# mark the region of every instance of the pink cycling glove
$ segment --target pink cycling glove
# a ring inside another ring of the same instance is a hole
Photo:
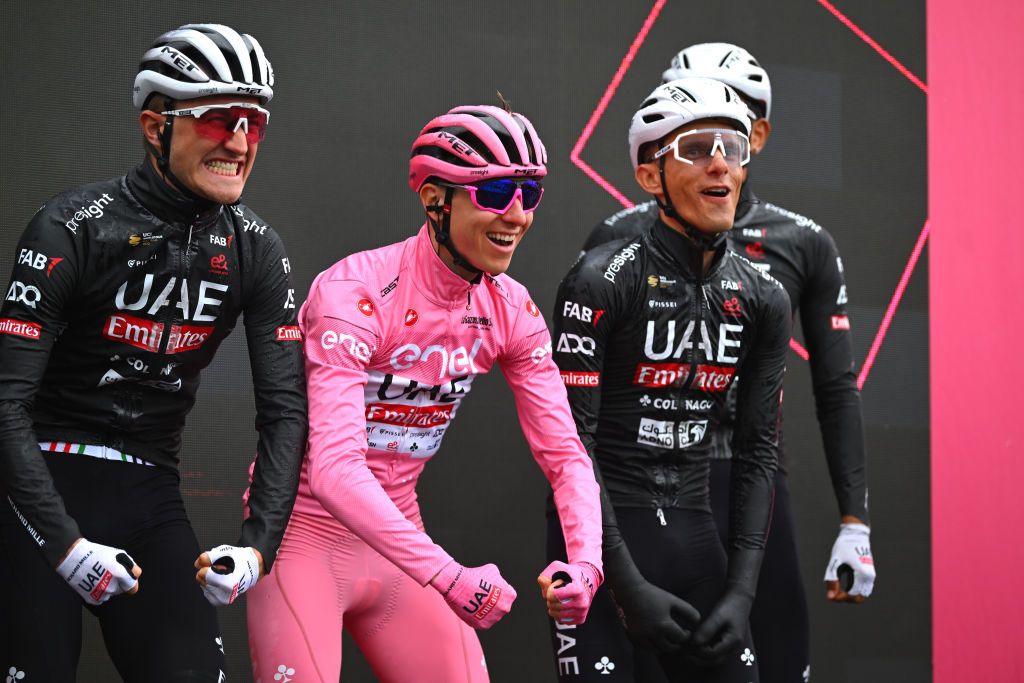
[[[554,590],[554,596],[561,602],[559,622],[565,624],[582,624],[586,619],[594,594],[602,582],[602,576],[594,566],[586,562],[581,562],[577,564],[568,564],[558,561],[550,563],[540,574],[552,579],[557,572],[565,572],[571,578],[570,582]]]
[[[429,583],[439,592],[456,615],[475,629],[488,629],[508,613],[517,595],[515,590],[502,578],[496,565],[490,564],[479,567],[465,567],[453,560],[444,567]]]

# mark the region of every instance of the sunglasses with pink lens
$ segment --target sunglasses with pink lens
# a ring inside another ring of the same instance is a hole
[[[223,143],[231,139],[238,130],[242,129],[248,144],[256,144],[264,139],[270,115],[268,111],[256,105],[247,103],[227,103],[160,112],[166,116],[182,117],[186,116],[195,118],[194,127],[196,132],[204,137]]]

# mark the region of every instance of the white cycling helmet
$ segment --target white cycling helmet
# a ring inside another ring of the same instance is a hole
[[[743,96],[763,104],[765,119],[770,118],[771,108],[771,86],[767,72],[748,51],[741,47],[727,43],[703,43],[689,46],[678,53],[672,60],[670,66],[662,75],[663,83],[687,77],[699,77],[712,78],[730,85]]]
[[[217,24],[187,24],[160,36],[143,56],[134,84],[133,102],[136,108],[143,108],[152,94],[159,93],[176,100],[184,100],[207,96],[225,94],[255,96],[264,104],[272,99],[274,78],[272,67],[258,41],[248,34],[240,34],[230,27]]]
[[[642,103],[632,119],[628,137],[630,158],[635,170],[641,161],[639,155],[641,148],[647,143],[659,141],[673,131],[692,122],[705,119],[726,119],[734,123],[746,136],[750,134],[750,120],[747,114],[747,106],[733,89],[720,81],[707,78],[690,77],[676,80],[658,86]]]

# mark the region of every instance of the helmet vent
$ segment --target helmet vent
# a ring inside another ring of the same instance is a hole
[[[665,117],[661,114],[655,113],[653,114],[645,114],[642,118],[644,122],[649,124],[661,120]]]

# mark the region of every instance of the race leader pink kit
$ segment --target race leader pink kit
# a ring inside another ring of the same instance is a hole
[[[601,569],[601,527],[597,488],[590,462],[578,438],[558,369],[551,359],[551,341],[544,319],[524,287],[505,275],[482,275],[474,285],[455,274],[437,257],[425,225],[418,234],[400,243],[349,256],[316,277],[298,320],[304,333],[309,401],[309,448],[295,509],[305,514],[334,517],[423,586],[453,559],[408,518],[418,518],[415,483],[427,460],[437,452],[445,432],[477,375],[488,372],[497,362],[513,392],[524,433],[536,459],[552,486],[567,541],[570,563],[587,562]],[[473,458],[493,456],[483,447]]]

